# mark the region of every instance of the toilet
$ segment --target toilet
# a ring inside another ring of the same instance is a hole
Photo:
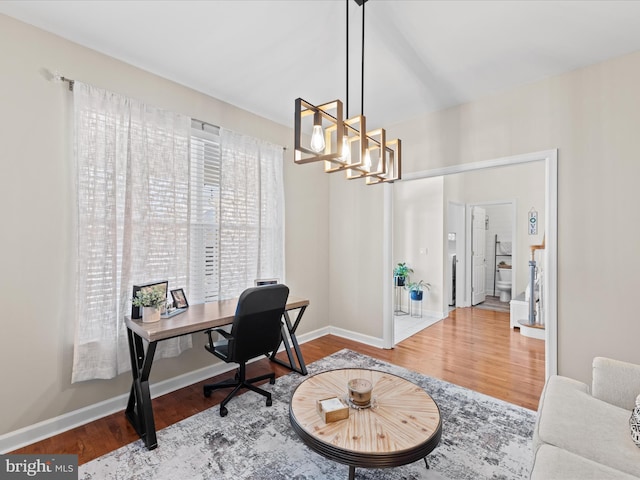
[[[509,264],[506,268],[499,266],[498,269],[498,276],[496,280],[496,290],[500,292],[500,302],[508,302],[511,300],[512,278],[512,270]]]

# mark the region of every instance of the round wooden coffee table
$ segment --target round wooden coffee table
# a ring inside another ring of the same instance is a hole
[[[330,459],[349,466],[349,478],[354,479],[355,467],[383,468],[404,465],[425,458],[439,443],[442,431],[440,412],[434,400],[420,387],[396,375],[368,369],[338,369],[317,374],[306,379],[298,386],[293,394],[290,406],[290,420],[293,428],[307,446],[318,453]],[[349,408],[349,418],[325,424],[317,409],[317,401],[331,397],[338,397],[347,401],[347,382],[354,378],[364,378],[372,381],[372,406],[364,409]]]

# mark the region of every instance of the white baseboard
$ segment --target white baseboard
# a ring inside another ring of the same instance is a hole
[[[38,423],[4,434],[0,436],[0,453],[4,454],[69,430],[125,409],[130,394],[126,393]],[[151,398],[155,398],[237,368],[232,364],[227,364],[221,362],[150,385]],[[327,327],[297,336],[298,342],[302,344],[328,334],[332,334],[381,348],[382,340],[333,327]]]
[[[126,393],[82,408],[8,433],[0,436],[0,453],[6,453],[55,435],[125,409],[130,394]],[[192,384],[220,374],[235,368],[233,364],[219,363],[150,385],[151,398],[155,398]]]
[[[336,327],[329,327],[329,333],[338,336],[382,349],[384,344],[383,339],[361,334],[356,332],[351,331]]]

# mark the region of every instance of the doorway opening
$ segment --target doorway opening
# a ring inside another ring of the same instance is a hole
[[[472,163],[408,174],[404,176],[403,183],[413,180],[441,177],[445,178],[453,174],[476,171],[487,171],[494,168],[539,162],[545,167],[541,181],[544,185],[544,206],[536,207],[543,213],[542,230],[546,246],[546,252],[543,259],[543,267],[546,273],[546,281],[543,286],[546,300],[544,306],[546,322],[545,337],[545,374],[547,378],[557,372],[557,149],[480,162]],[[438,302],[435,308],[439,308],[446,314],[449,308],[450,294],[447,284],[448,276],[445,271],[453,266],[447,246],[450,231],[446,232],[442,221],[442,233],[436,249],[432,250],[425,244],[430,255],[441,255],[440,265],[430,264],[430,274],[437,284],[437,291],[432,291],[434,301]],[[390,185],[385,190],[384,222],[389,227],[385,229],[384,250],[384,270],[389,271],[394,260],[394,191]],[[391,348],[395,345],[392,308],[386,308],[383,321],[383,347]],[[459,249],[460,237],[456,231],[456,257],[457,263],[455,289],[456,307],[460,298],[469,299],[469,306],[471,301],[471,292],[461,287],[460,276],[461,271]],[[385,275],[384,280],[386,291],[392,295],[392,275]],[[465,265],[465,279],[472,277],[471,265]],[[471,242],[471,236],[469,231],[465,239],[465,245]],[[442,210],[448,205],[443,199]],[[522,275],[526,275],[526,269],[522,269]],[[526,253],[519,258],[526,259]],[[470,281],[461,284],[470,285]],[[387,304],[393,304],[390,299]],[[525,208],[522,204],[518,208]]]

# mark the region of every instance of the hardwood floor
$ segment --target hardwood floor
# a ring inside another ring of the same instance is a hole
[[[374,357],[531,409],[536,409],[544,383],[545,362],[544,341],[528,338],[509,328],[509,314],[474,308],[463,308],[451,312],[450,316],[402,342],[390,350],[383,350],[339,337],[328,335],[301,345],[303,355],[307,364],[346,348]],[[11,453],[58,453],[77,454],[82,464],[138,439],[137,434],[125,418],[123,411],[17,450]],[[232,376],[230,373],[192,385],[153,400],[156,426],[158,430],[218,404],[227,394],[226,390],[213,392],[210,398],[203,397],[202,384]],[[249,365],[247,375],[254,376],[273,370],[277,376],[289,374],[287,369],[264,359]]]

